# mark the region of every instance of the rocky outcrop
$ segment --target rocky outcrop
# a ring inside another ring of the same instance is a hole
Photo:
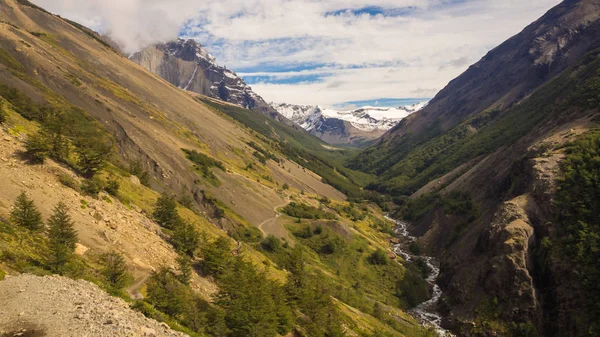
[[[96,336],[101,337],[106,336],[183,337],[188,335],[171,330],[167,325],[145,317],[142,313],[131,310],[126,302],[120,298],[112,297],[90,282],[57,276],[46,276],[42,277],[24,274],[17,276],[11,276],[0,282],[0,336]]]
[[[284,120],[280,115],[245,83],[235,72],[217,64],[216,59],[205,50],[200,44],[193,40],[179,40],[153,45],[133,54],[129,58],[151,72],[161,77],[177,87],[231,103],[249,109],[259,111],[279,120]]]

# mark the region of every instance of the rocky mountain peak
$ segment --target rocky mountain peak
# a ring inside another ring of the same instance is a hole
[[[169,42],[150,46],[132,55],[130,59],[178,87],[190,91],[231,103],[245,108],[261,112],[281,121],[287,121],[277,111],[267,104],[261,96],[254,92],[250,86],[246,84],[244,80],[233,71],[218,64],[216,60],[201,44],[194,40],[177,39]]]
[[[163,45],[167,53],[185,61],[201,61],[203,60],[211,63],[215,63],[216,59],[211,55],[203,48],[201,44],[192,39],[185,40],[183,39],[176,39],[178,40],[170,41]]]

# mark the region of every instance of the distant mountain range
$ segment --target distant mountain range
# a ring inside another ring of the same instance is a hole
[[[400,107],[377,107],[367,106],[348,111],[322,108],[315,105],[298,105],[283,103],[270,103],[271,106],[283,116],[300,126],[312,134],[331,144],[348,144],[359,145],[378,138],[396,125],[403,119],[426,106],[428,102],[423,102]]]

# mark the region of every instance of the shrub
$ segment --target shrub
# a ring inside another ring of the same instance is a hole
[[[131,174],[139,178],[141,184],[148,187],[150,186],[150,177],[149,173],[145,170],[144,169],[141,161],[137,161],[130,163],[130,170]]]
[[[65,173],[61,173],[58,177],[59,182],[65,186],[66,186],[75,190],[79,190],[79,187],[76,180],[70,175]]]
[[[118,181],[114,178],[110,178],[112,179],[107,180],[105,186],[104,185],[104,190],[109,194],[113,196],[117,196],[118,195],[118,191],[120,187],[120,185]]]
[[[261,243],[262,248],[268,251],[273,252],[277,251],[281,249],[281,243],[280,239],[272,235],[268,235]]]
[[[103,182],[98,178],[96,176],[95,178],[83,180],[81,184],[80,189],[82,193],[95,197],[97,197],[99,193],[103,190],[104,186]]]
[[[286,214],[290,216],[298,218],[317,219],[336,219],[335,214],[304,204],[298,204],[293,202],[284,207],[282,211]]]
[[[407,269],[402,280],[399,280],[396,285],[396,296],[401,299],[405,300],[407,305],[410,307],[414,307],[427,300],[430,296],[429,286],[427,282],[423,280],[423,278]]]
[[[370,255],[367,259],[368,262],[373,265],[385,265],[388,263],[388,259],[386,251],[380,248],[377,249],[377,250]]]

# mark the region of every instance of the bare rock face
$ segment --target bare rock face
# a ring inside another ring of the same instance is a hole
[[[178,39],[164,44],[158,44],[150,46],[130,56],[130,59],[155,74],[161,77],[177,87],[231,103],[248,109],[255,110],[268,115],[281,121],[285,119],[248,86],[235,72],[217,64],[216,59],[205,50],[200,44],[193,40]]]
[[[522,195],[501,205],[498,211],[494,216],[490,228],[482,234],[478,243],[478,249],[491,255],[488,264],[486,273],[482,276],[481,282],[486,292],[489,296],[509,299],[512,312],[504,314],[515,319],[535,316],[538,306],[536,297],[531,259],[530,248],[535,243],[535,235],[534,228],[528,214],[532,208],[537,207],[532,197],[528,195]]]
[[[8,277],[0,283],[0,335],[5,336],[90,336],[101,337],[106,336],[183,337],[188,335],[171,330],[167,325],[145,317],[141,313],[131,310],[126,302],[121,299],[110,296],[95,285],[89,282],[81,280],[74,280],[58,276],[49,276],[41,277],[24,274],[23,275]]]

